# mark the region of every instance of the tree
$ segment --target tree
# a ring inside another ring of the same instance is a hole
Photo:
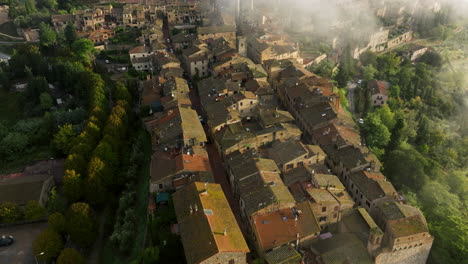
[[[71,240],[81,247],[88,247],[92,245],[96,237],[96,224],[95,213],[87,203],[73,203],[70,207],[66,214],[67,224],[67,232],[70,236]]]
[[[132,262],[132,264],[155,264],[159,263],[159,259],[160,251],[158,247],[150,247],[144,249],[137,258],[137,259]]]
[[[35,77],[30,80],[29,81],[26,88],[26,94],[27,98],[33,102],[33,104],[36,104],[40,102],[40,95],[43,93],[47,92],[49,88],[47,80],[42,76],[38,76],[40,77]]]
[[[37,76],[45,76],[46,72],[48,68],[47,62],[45,58],[41,53],[38,46],[34,44],[20,44],[16,45],[9,63],[11,71],[15,77],[20,78],[26,77],[26,67],[30,68],[32,73]]]
[[[424,185],[419,193],[420,200],[423,207],[430,217],[436,217],[441,220],[447,216],[452,215],[457,215],[461,207],[461,203],[457,195],[449,192],[446,188],[439,183],[435,181],[431,181]]]
[[[59,234],[54,231],[50,229],[46,229],[40,234],[37,237],[33,242],[33,247],[34,255],[36,255],[38,260],[45,261],[47,262],[57,257],[61,251],[63,247],[63,243]],[[43,252],[42,256],[39,254]]]
[[[405,120],[403,116],[400,113],[402,112],[399,112],[399,114],[395,116],[395,124],[392,131],[391,132],[391,138],[389,143],[387,149],[392,150],[393,150],[399,147],[403,141],[403,137],[402,132],[407,125]]]
[[[400,63],[400,57],[398,57],[395,52],[390,52],[385,54],[378,57],[377,60],[377,65],[378,73],[377,78],[381,79],[390,80],[398,73],[398,71]]]
[[[114,99],[114,100],[118,101],[121,100],[127,102],[129,105],[131,102],[131,95],[128,90],[127,87],[120,82],[117,82],[114,89],[112,94]]]
[[[385,173],[392,181],[397,186],[406,186],[414,190],[419,190],[428,181],[428,177],[425,172],[426,168],[429,164],[427,160],[420,153],[410,146],[403,144],[389,153],[385,163]]]
[[[335,64],[332,62],[328,60],[323,60],[318,64],[312,67],[311,70],[314,73],[320,76],[327,78],[332,78],[333,76],[333,71],[335,68]]]
[[[89,65],[92,57],[92,54],[94,50],[94,46],[93,42],[88,39],[81,39],[74,41],[71,46],[72,50],[76,56],[83,64],[88,65]]]
[[[45,208],[40,205],[38,201],[28,201],[26,205],[24,211],[26,221],[27,220],[36,220],[43,219],[46,215],[47,212]]]
[[[58,212],[51,214],[48,218],[48,227],[60,234],[62,234],[65,232],[66,226],[66,220],[63,214]]]
[[[51,9],[55,9],[57,6],[58,5],[57,0],[37,0],[37,6],[41,8],[41,7]]]
[[[64,180],[63,191],[65,196],[68,200],[69,202],[73,202],[79,200],[83,195],[83,179],[82,179],[80,174],[76,173],[76,171],[72,170],[67,170],[65,171]]]
[[[423,63],[419,63],[416,65],[415,72],[412,82],[413,82],[413,91],[412,96],[414,97],[419,96],[425,99],[432,97],[432,93],[433,81],[432,74],[429,67],[425,64]]]
[[[450,188],[451,192],[452,192],[464,198],[464,197],[468,198],[468,175],[466,171],[455,171],[447,178],[447,182]]]
[[[76,135],[75,131],[73,130],[73,126],[70,124],[66,124],[64,125],[59,127],[59,131],[55,134],[53,138],[52,143],[56,149],[61,151],[65,155],[69,153],[71,148],[73,147],[72,142]]]
[[[367,66],[362,67],[362,74],[363,78],[366,82],[374,79],[375,74],[376,76],[377,70],[371,65]]]
[[[396,123],[395,116],[395,115],[392,111],[387,104],[385,104],[377,109],[376,112],[379,116],[383,124],[387,127],[389,131],[392,131]]]
[[[421,62],[431,66],[437,69],[439,69],[442,65],[442,58],[440,54],[438,52],[434,51],[429,51],[427,52],[419,58],[419,62]]]
[[[78,41],[78,35],[76,31],[76,29],[73,23],[68,23],[65,28],[64,31],[65,38],[67,43],[71,46],[77,39]]]
[[[14,159],[23,153],[28,145],[29,141],[29,140],[28,136],[21,133],[15,132],[10,132],[0,141],[0,145],[2,146],[0,149],[0,157],[4,160],[12,160]]]
[[[379,148],[385,148],[390,140],[391,135],[387,127],[385,126],[377,113],[369,113],[366,119],[365,118],[364,128],[366,132],[366,140],[368,145],[372,147]]]
[[[57,261],[57,264],[85,264],[85,259],[79,252],[72,248],[65,248],[60,254]]]
[[[367,51],[366,51],[360,55],[360,60],[363,66],[368,66],[370,65],[377,66],[377,55],[373,52],[369,50]]]
[[[57,41],[57,36],[55,32],[49,25],[44,23],[45,22],[41,22],[39,25],[39,35],[40,45],[44,47],[51,47],[55,45]]]
[[[16,204],[9,202],[1,202],[0,205],[0,223],[13,223],[20,220],[22,217],[22,213],[20,208]]]
[[[353,78],[356,73],[355,64],[355,62],[352,56],[351,51],[351,47],[349,46],[348,45],[344,51],[340,64],[338,68],[338,72],[335,78],[337,82],[339,87],[342,88],[346,87],[347,83]]]
[[[51,108],[53,105],[53,99],[49,93],[45,92],[43,93],[41,93],[39,97],[40,105],[43,110],[47,110]]]

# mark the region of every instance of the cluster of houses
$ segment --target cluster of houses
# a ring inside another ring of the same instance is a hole
[[[157,74],[155,78],[145,81],[143,87],[143,104],[148,105],[153,114],[145,123],[153,138],[154,153],[151,170],[151,192],[172,192],[187,263],[246,263],[247,254],[252,251],[269,263],[425,263],[433,242],[424,217],[418,209],[408,205],[380,171],[381,164],[375,155],[362,144],[353,119],[341,108],[339,98],[332,83],[305,70],[301,61],[293,52],[279,58],[273,50],[281,49],[295,51],[295,46],[284,38],[243,36],[232,37],[226,26],[216,26],[218,33],[204,39],[208,31],[198,26],[198,34],[187,36],[190,40],[176,48],[182,50],[177,57],[169,52],[156,52],[151,66]],[[222,158],[232,196],[216,184],[207,149],[208,145],[213,145]],[[387,83],[377,81],[371,84],[377,93],[386,94]],[[382,105],[388,98],[376,96],[376,105]],[[190,93],[196,88],[197,99],[191,100]],[[186,81],[183,76],[196,81],[196,87]],[[174,45],[181,43],[173,40]]]
[[[126,4],[121,8],[100,5],[90,10],[77,11],[73,14],[53,16],[52,21],[57,30],[62,30],[70,21],[99,43],[111,37],[116,26],[141,27],[140,45],[129,50],[130,61],[136,70],[149,73],[147,80],[141,82],[141,103],[149,114],[143,121],[152,138],[153,154],[151,164],[150,193],[172,193],[181,237],[187,263],[246,263],[248,255],[254,252],[269,264],[294,263],[425,263],[433,242],[424,217],[418,209],[408,205],[382,173],[380,161],[362,142],[353,119],[341,108],[339,96],[330,80],[316,76],[304,68],[312,63],[318,63],[327,56],[306,60],[301,57],[298,44],[291,41],[288,35],[278,32],[273,18],[264,15],[258,25],[262,30],[258,32],[238,18],[237,25],[218,9],[216,1],[206,0],[182,1],[151,1],[150,5]],[[383,30],[372,37],[366,48],[377,51],[411,40],[410,30],[391,39],[389,31]],[[375,106],[384,105],[388,98],[388,83],[375,81],[370,83]],[[219,185],[220,179],[212,166],[215,161],[212,155],[220,155],[227,175],[226,185]],[[410,56],[420,56],[420,49]]]

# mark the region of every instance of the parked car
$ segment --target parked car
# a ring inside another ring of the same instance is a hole
[[[2,235],[0,238],[0,247],[3,246],[8,246],[14,243],[14,238],[11,236]]]

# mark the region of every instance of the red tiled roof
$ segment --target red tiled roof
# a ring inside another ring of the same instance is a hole
[[[308,237],[320,232],[320,228],[313,214],[308,202],[304,202],[297,205],[296,209],[289,208],[262,215],[257,215],[253,217],[253,221],[260,246],[265,250],[280,246],[287,243],[303,238]],[[296,215],[293,211],[295,210],[300,211],[296,221]]]
[[[386,95],[387,95],[387,91],[388,83],[387,83],[383,81],[371,80],[373,81],[370,81],[369,85],[371,89],[373,95],[374,94],[380,93]]]
[[[207,171],[207,172],[211,171],[211,167],[209,163],[209,159],[205,157],[193,155],[189,155],[183,154],[178,156],[177,156],[175,161],[176,163],[176,171],[181,171],[185,170],[190,171]]]

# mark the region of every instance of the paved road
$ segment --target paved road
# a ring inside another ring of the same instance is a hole
[[[349,111],[352,113],[354,113],[355,107],[355,98],[354,93],[355,95],[355,89],[357,88],[357,84],[355,83],[348,83],[348,90],[347,97],[349,104]]]
[[[36,264],[32,250],[32,243],[37,236],[47,227],[47,223],[42,222],[33,224],[21,225],[4,228],[0,228],[0,235],[11,235],[15,238],[15,242],[13,245],[6,247],[0,247],[0,264]]]

